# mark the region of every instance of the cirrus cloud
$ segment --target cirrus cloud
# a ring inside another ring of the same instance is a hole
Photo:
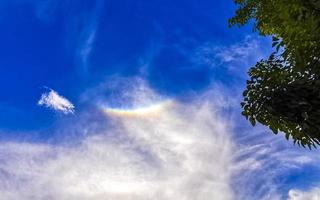
[[[91,107],[77,115],[77,120],[58,128],[65,136],[76,130],[79,133],[53,144],[17,142],[0,142],[0,192],[4,200],[27,199],[70,199],[89,200],[93,199],[146,200],[152,199],[165,200],[181,199],[186,200],[197,200],[216,199],[223,200],[244,199],[279,200],[294,195],[289,185],[289,190],[281,190],[282,184],[278,177],[287,176],[308,165],[318,165],[318,154],[291,148],[279,138],[268,136],[262,131],[234,128],[236,119],[231,119],[225,113],[233,103],[228,104],[228,94],[218,87],[213,87],[204,93],[194,96],[189,102],[182,102],[169,98],[170,103],[160,103],[169,99],[156,93],[142,81],[124,79],[119,82],[113,79],[113,84],[102,85],[85,94],[89,96],[83,100],[91,101],[97,111],[93,112]],[[93,121],[88,120],[83,114],[98,115]],[[114,109],[114,104],[108,101],[117,101],[120,109]],[[105,93],[111,94],[105,99]],[[148,109],[152,112],[144,112]]]
[[[100,119],[100,124],[105,120],[109,121],[113,125],[102,128],[90,129],[92,132],[75,144],[57,145],[30,143],[5,142],[0,144],[0,191],[2,198],[10,200],[21,199],[29,200],[34,199],[71,199],[88,200],[92,199],[145,200],[153,199],[164,200],[172,199],[197,200],[215,199],[226,200],[234,199],[232,189],[230,185],[232,174],[230,168],[232,164],[232,142],[230,138],[228,122],[219,116],[219,108],[207,101],[184,104],[173,100],[170,104],[159,105],[157,110],[149,113],[132,110],[130,115],[120,113],[104,112],[109,108],[98,105],[104,116]],[[123,95],[134,102],[132,105],[138,106],[141,98],[163,99],[147,87],[139,86],[138,90],[126,88]],[[80,123],[70,124],[66,131],[84,125]],[[89,123],[85,123],[86,128],[93,126]],[[121,101],[123,96],[120,95],[117,100]],[[128,98],[130,90],[132,97]],[[51,95],[44,95],[45,99]],[[144,101],[143,106],[148,106]],[[56,94],[52,90],[50,94]]]

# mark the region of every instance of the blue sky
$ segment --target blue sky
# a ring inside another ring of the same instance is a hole
[[[260,126],[253,128],[240,116],[240,102],[248,68],[271,52],[270,40],[253,33],[250,25],[240,28],[229,28],[227,22],[236,9],[232,1],[219,0],[213,1],[169,0],[137,1],[116,0],[2,0],[0,4],[0,75],[0,161],[0,194],[5,199],[98,199],[104,198],[131,199],[218,199],[316,199],[320,197],[318,157],[317,152],[302,149],[285,140],[281,134],[274,136],[266,129]],[[29,186],[23,189],[19,187],[25,181]]]

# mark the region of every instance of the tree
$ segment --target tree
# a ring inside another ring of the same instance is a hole
[[[260,61],[253,67],[249,71],[250,78],[247,82],[247,88],[243,93],[244,99],[241,104],[243,109],[242,114],[250,121],[253,126],[258,122],[269,127],[275,134],[279,131],[284,132],[287,139],[292,138],[294,142],[302,146],[315,147],[320,144],[320,0],[234,0],[238,7],[235,16],[229,20],[230,26],[236,25],[241,26],[254,19],[254,31],[258,31],[262,36],[272,36],[274,51],[269,58]]]

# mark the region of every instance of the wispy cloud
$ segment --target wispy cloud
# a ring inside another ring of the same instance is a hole
[[[88,69],[88,60],[92,50],[94,43],[96,35],[96,29],[94,28],[87,31],[83,34],[83,37],[80,43],[79,48],[77,51],[77,56],[79,60],[79,62],[78,62],[81,66],[82,70],[86,73]]]
[[[244,40],[232,45],[226,46],[217,45],[213,42],[207,42],[195,49],[194,53],[191,57],[194,63],[200,65],[204,65],[213,68],[221,67],[229,70],[234,71],[238,74],[241,74],[241,71],[246,71],[245,69],[255,64],[255,63],[263,58],[267,57],[271,49],[269,42],[255,36],[248,35]],[[269,46],[270,48],[265,48]]]
[[[104,3],[104,1],[100,0],[96,0],[93,7],[90,11],[82,12],[81,16],[77,16],[70,20],[67,28],[69,36],[67,37],[71,40],[73,40],[75,49],[75,63],[79,66],[80,70],[83,75],[87,75],[89,70],[89,65],[90,65],[89,61],[95,42],[97,35],[100,20],[99,20]],[[79,30],[79,27],[83,28]],[[71,41],[65,41],[69,43]]]
[[[94,7],[88,15],[80,17],[80,18],[75,20],[77,24],[81,24],[84,28],[79,32],[69,31],[74,33],[73,37],[78,38],[76,42],[77,42],[76,47],[76,62],[79,67],[80,67],[83,74],[87,74],[88,73],[89,65],[89,60],[91,53],[93,49],[97,34],[99,22],[99,20],[103,6],[104,5],[103,0],[97,0]],[[69,28],[78,29],[78,27],[71,24]],[[74,21],[71,23],[75,23]]]
[[[232,45],[228,47],[224,47],[218,48],[215,49],[215,57],[219,59],[220,62],[225,63],[233,62],[235,61],[240,62],[247,61],[250,56],[257,57],[261,56],[261,53],[257,52],[257,49],[259,52],[261,47],[261,43],[262,42],[257,39],[250,36],[247,36],[244,41],[241,42],[237,44]]]
[[[230,186],[231,176],[229,168],[232,164],[232,143],[229,137],[227,121],[220,117],[209,101],[202,104],[196,103],[189,105],[177,102],[159,108],[156,113],[147,114],[136,113],[130,116],[105,113],[103,119],[111,122],[112,126],[99,131],[95,130],[88,136],[75,145],[54,146],[48,145],[20,143],[1,143],[0,148],[0,180],[0,192],[3,199],[113,199],[124,200],[135,199],[144,200],[153,199],[166,200],[170,199],[201,200],[211,199],[228,200],[234,199],[232,190]],[[125,96],[132,95],[135,104],[139,104],[141,98],[155,98],[156,93],[144,86],[137,90],[126,90],[119,92]],[[107,108],[98,106],[102,112]],[[77,124],[73,124],[69,127],[74,129]],[[92,125],[86,123],[87,128]]]
[[[248,199],[248,195],[252,199],[258,199],[265,200],[274,199],[278,200],[287,198],[289,191],[283,188],[291,188],[301,184],[302,183],[286,181],[288,179],[292,176],[297,176],[298,172],[311,166],[319,165],[317,152],[312,152],[298,147],[294,147],[290,141],[285,141],[283,136],[268,135],[267,130],[260,128],[257,130],[249,132],[242,130],[242,134],[238,132],[242,141],[236,141],[238,150],[235,154],[236,161],[234,167],[235,172],[234,181],[234,185],[242,185],[245,187],[235,187],[235,192],[240,199]],[[309,185],[318,184],[310,181]]]
[[[79,115],[76,122],[59,128],[60,132],[63,128],[67,134],[72,130],[76,130],[86,137],[75,137],[69,141],[63,141],[63,145],[56,145],[12,142],[8,143],[2,142],[0,146],[0,192],[4,199],[96,199],[102,198],[123,200],[136,199],[146,200],[151,199],[168,200],[174,199],[197,200],[216,199],[223,200],[244,199],[279,200],[291,195],[297,196],[297,190],[287,191],[281,191],[282,184],[278,177],[287,175],[308,165],[317,165],[319,160],[316,152],[308,152],[301,149],[289,147],[288,143],[279,137],[268,135],[259,128],[253,132],[252,129],[235,127],[235,120],[226,117],[225,112],[226,108],[235,104],[227,102],[229,98],[222,88],[212,86],[207,92],[193,97],[190,102],[179,102],[172,99],[170,104],[161,104],[161,100],[168,98],[158,94],[140,80],[121,79],[108,84],[103,84],[84,95],[90,95],[83,99],[91,102],[101,114],[93,121],[89,121]],[[128,109],[123,111],[106,112],[109,106],[116,105],[111,102],[118,102],[119,109]],[[157,103],[157,109],[152,109],[152,112],[140,112],[134,108],[143,106],[145,111],[149,105],[153,107]],[[52,92],[44,95],[44,99],[57,99],[58,93]],[[93,115],[98,114],[90,110],[82,113]],[[105,99],[104,94],[113,94]],[[130,104],[129,108],[124,106]]]
[[[66,114],[74,113],[74,106],[69,100],[64,97],[59,95],[56,91],[50,89],[50,91],[42,94],[40,100],[38,101],[38,105],[47,107],[59,112]]]
[[[99,24],[99,20],[104,3],[104,0],[88,1],[58,0],[25,0],[33,5],[36,16],[41,20],[46,23],[50,23],[62,15],[65,17],[65,25],[64,33],[65,43],[66,49],[74,58],[75,65],[78,67],[80,72],[84,75],[88,74],[89,66],[89,60],[95,41]]]

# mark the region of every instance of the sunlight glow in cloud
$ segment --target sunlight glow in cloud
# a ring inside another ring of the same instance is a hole
[[[116,115],[123,116],[133,116],[131,117],[137,116],[152,115],[156,115],[162,110],[165,108],[170,108],[168,107],[174,106],[174,102],[170,100],[166,100],[166,101],[155,103],[153,105],[142,107],[130,109],[120,108],[106,108],[102,109],[107,113],[105,114],[113,115],[118,116]]]
[[[69,100],[64,97],[59,95],[56,91],[52,90],[50,90],[50,91],[43,94],[41,96],[40,100],[38,101],[38,105],[47,107],[59,112],[66,114],[74,113],[74,106]]]

